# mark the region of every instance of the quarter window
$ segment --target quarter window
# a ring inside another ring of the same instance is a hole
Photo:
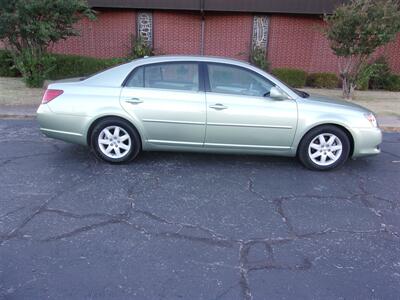
[[[208,64],[208,72],[211,92],[241,95],[255,96],[259,97],[268,96],[271,89],[276,85],[255,73],[239,67],[221,64]]]
[[[144,87],[144,67],[140,67],[136,69],[135,69],[132,75],[131,75],[126,83],[126,86],[129,87]]]

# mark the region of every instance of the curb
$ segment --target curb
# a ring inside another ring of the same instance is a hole
[[[379,128],[384,132],[399,133],[400,131],[400,127],[392,127],[384,126]]]
[[[0,119],[17,119],[15,120],[22,119],[36,119],[36,115],[24,114],[0,114]]]

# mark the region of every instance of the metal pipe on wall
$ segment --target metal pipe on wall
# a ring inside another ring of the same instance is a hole
[[[204,51],[205,35],[205,15],[204,10],[205,0],[200,0],[200,4],[201,22],[201,31],[200,48],[200,54],[203,55],[204,55]]]

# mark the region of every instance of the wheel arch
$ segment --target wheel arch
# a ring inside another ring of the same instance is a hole
[[[136,131],[136,132],[140,138],[141,144],[140,146],[142,149],[143,145],[143,139],[142,135],[135,125],[132,121],[126,118],[122,117],[118,115],[103,115],[105,116],[100,116],[92,121],[88,128],[86,136],[86,141],[88,146],[91,147],[91,136],[94,129],[97,124],[103,120],[112,118],[114,119],[118,119],[122,121],[126,122],[130,125],[132,129]]]
[[[354,152],[355,143],[354,142],[354,138],[352,134],[349,129],[348,130],[345,126],[335,123],[326,123],[322,124],[319,124],[314,126],[310,128],[302,134],[302,136],[297,146],[296,152],[296,156],[298,156],[299,153],[298,153],[300,146],[301,143],[307,134],[311,131],[317,128],[324,126],[332,126],[336,127],[340,129],[346,134],[349,139],[350,143],[350,152],[349,157],[352,157]]]

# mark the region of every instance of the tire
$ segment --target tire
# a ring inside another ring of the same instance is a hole
[[[135,128],[129,123],[119,118],[111,117],[101,120],[93,129],[91,135],[91,146],[93,151],[97,157],[107,162],[114,164],[126,163],[137,157],[141,149],[141,139]]]
[[[342,166],[348,159],[350,152],[350,140],[346,133],[341,129],[335,126],[329,125],[325,125],[314,128],[305,135],[300,143],[298,150],[298,157],[301,163],[307,168],[312,170],[323,171],[333,170]]]

